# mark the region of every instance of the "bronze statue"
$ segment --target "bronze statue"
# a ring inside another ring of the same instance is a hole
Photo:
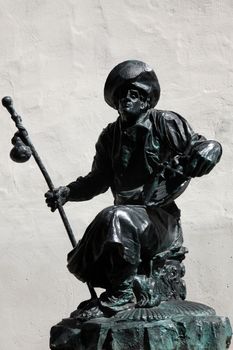
[[[102,210],[88,227],[81,241],[68,255],[68,269],[81,281],[88,282],[94,287],[101,287],[107,289],[99,298],[101,310],[111,314],[135,304],[133,289],[133,284],[136,275],[151,275],[151,263],[157,255],[169,252],[167,259],[181,251],[183,239],[180,223],[180,212],[173,200],[186,188],[190,178],[208,174],[220,159],[222,152],[221,145],[216,141],[208,140],[194,132],[186,120],[175,112],[158,110],[154,109],[160,97],[160,86],[155,72],[146,64],[140,61],[133,60],[120,63],[110,73],[106,81],[104,91],[105,101],[112,107],[117,110],[119,115],[116,121],[108,125],[100,135],[96,145],[96,152],[90,173],[67,185],[46,193],[46,202],[54,212],[58,203],[64,204],[68,201],[85,201],[111,188],[114,199],[114,205]]]
[[[96,150],[91,171],[86,175],[67,185],[55,188],[22,123],[22,118],[15,112],[11,97],[3,98],[2,103],[8,110],[18,129],[12,140],[14,147],[10,154],[13,161],[26,162],[33,155],[49,187],[49,191],[45,194],[47,205],[54,211],[58,209],[74,249],[68,255],[68,268],[80,281],[87,282],[92,298],[81,303],[69,318],[63,320],[51,329],[50,350],[129,350],[147,349],[152,350],[221,350],[229,348],[232,334],[230,323],[227,318],[219,317],[211,307],[199,303],[186,300],[186,287],[183,278],[185,271],[183,263],[187,250],[183,245],[183,236],[180,221],[180,212],[174,201],[187,187],[192,178],[202,176],[209,173],[221,158],[222,148],[218,141],[210,140],[194,132],[186,120],[175,112],[154,109],[160,97],[160,86],[155,72],[144,62],[132,60],[119,63],[108,75],[104,89],[105,102],[118,111],[119,117],[103,130],[96,144]],[[90,224],[80,242],[77,244],[62,206],[68,201],[85,201],[111,188],[115,204],[102,210]],[[101,287],[106,290],[97,298],[94,287]]]

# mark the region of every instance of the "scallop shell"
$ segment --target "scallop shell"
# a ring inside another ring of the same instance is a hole
[[[173,301],[168,301],[161,303],[158,307],[146,308],[134,308],[124,311],[122,311],[115,315],[114,317],[116,321],[123,321],[123,320],[127,321],[132,320],[137,321],[144,320],[142,321],[163,320],[169,318],[173,316],[201,316],[216,315],[215,311],[210,307],[200,303],[189,301],[171,300]]]

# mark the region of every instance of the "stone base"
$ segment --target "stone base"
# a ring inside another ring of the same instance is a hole
[[[172,315],[168,316],[165,312],[161,312],[161,307],[149,309],[136,309],[122,312],[113,317],[109,318],[102,317],[93,319],[83,322],[74,318],[64,319],[61,323],[51,328],[50,349],[55,350],[163,350],[222,350],[229,349],[231,340],[232,332],[230,322],[227,318],[216,316],[213,309],[207,307],[201,304],[183,301],[173,303],[169,302],[165,303],[162,309],[167,310],[170,308]]]

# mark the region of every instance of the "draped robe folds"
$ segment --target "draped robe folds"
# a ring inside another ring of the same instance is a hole
[[[158,206],[156,202],[156,186],[162,177],[166,179],[166,175],[160,165],[165,161],[169,162],[176,156],[182,156],[190,154],[194,148],[206,142],[204,137],[195,133],[184,118],[174,112],[151,109],[132,126],[126,129],[122,125],[120,117],[115,122],[108,125],[101,134],[96,145],[96,152],[91,171],[87,176],[79,178],[68,185],[70,190],[69,201],[79,201],[88,200],[97,195],[106,191],[110,187],[114,197],[114,205],[104,209],[96,217],[88,227],[83,237],[78,244],[68,255],[68,269],[79,279],[84,282],[90,282],[94,286],[107,288],[114,282],[119,283],[129,274],[138,270],[157,254],[169,250],[177,250],[182,246],[183,238],[180,223],[180,212],[173,200]]]

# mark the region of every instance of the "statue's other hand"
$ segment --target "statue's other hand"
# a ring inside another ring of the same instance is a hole
[[[70,189],[66,186],[60,186],[52,191],[50,190],[47,192],[45,194],[47,206],[50,207],[52,212],[54,212],[58,207],[58,205],[63,205],[67,202],[70,191]]]
[[[188,171],[187,171],[189,176],[194,177],[199,177],[209,173],[219,161],[222,153],[222,148],[220,144],[216,141],[209,140],[211,141],[203,141],[198,144],[194,147],[189,160]]]

